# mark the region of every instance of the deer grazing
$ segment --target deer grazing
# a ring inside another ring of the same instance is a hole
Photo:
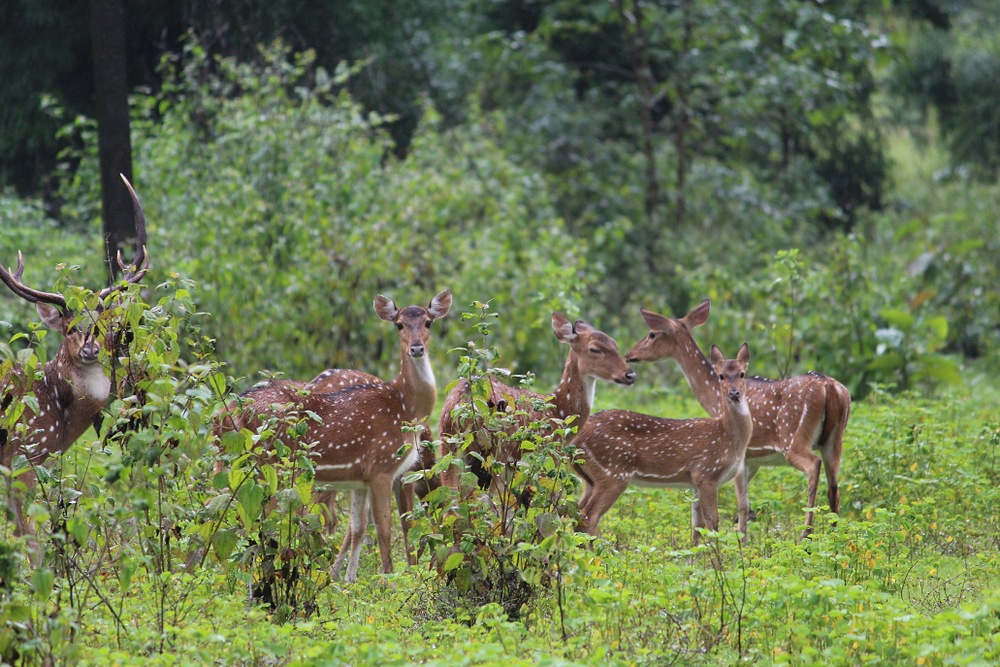
[[[596,537],[598,522],[630,484],[641,486],[694,488],[698,496],[692,507],[692,539],[696,546],[699,540],[699,528],[718,531],[718,487],[732,479],[736,480],[739,514],[739,529],[745,540],[749,510],[749,503],[743,469],[744,457],[753,426],[746,400],[745,372],[750,359],[748,345],[744,343],[734,360],[726,360],[716,346],[712,347],[713,381],[723,399],[719,416],[712,418],[682,419],[666,419],[620,410],[606,410],[593,415],[577,436],[575,446],[581,453],[582,464],[575,464],[577,474],[583,479],[585,488],[580,504],[585,530]]]
[[[280,412],[287,406],[301,412],[310,411],[321,417],[321,424],[311,420],[301,442],[314,443],[316,483],[353,491],[350,526],[342,551],[332,568],[332,575],[337,577],[348,552],[349,558],[345,579],[349,583],[356,581],[359,556],[370,510],[374,515],[383,574],[392,574],[389,513],[394,480],[413,466],[419,457],[420,438],[413,433],[404,433],[403,425],[424,419],[434,406],[437,393],[436,382],[427,352],[431,324],[447,314],[451,305],[451,293],[447,289],[434,297],[427,308],[412,306],[399,310],[390,299],[380,295],[374,299],[375,310],[381,319],[394,323],[399,328],[402,361],[399,375],[393,381],[351,385],[341,390],[324,393],[302,389],[301,383],[277,381],[244,393],[233,413],[222,418],[215,431],[258,426],[261,414]],[[335,373],[325,377],[321,374],[316,381],[340,382]],[[404,445],[410,446],[403,456],[397,455]]]
[[[753,432],[746,454],[748,483],[762,466],[791,465],[808,476],[808,508],[815,507],[821,467],[826,471],[829,510],[839,514],[838,474],[841,458],[844,432],[850,415],[851,400],[848,390],[836,380],[815,372],[776,381],[752,376],[747,381],[747,401],[753,417]],[[718,416],[724,401],[710,365],[691,335],[691,329],[704,323],[709,316],[710,301],[706,300],[681,319],[673,319],[642,309],[641,313],[650,329],[650,333],[625,354],[629,362],[654,361],[671,358],[678,363],[698,401],[711,416]],[[802,538],[812,533],[813,513],[808,511]]]
[[[109,397],[111,384],[99,359],[101,347],[108,348],[111,342],[99,332],[97,324],[108,305],[108,299],[128,285],[138,283],[148,271],[149,259],[146,249],[145,217],[137,195],[123,175],[123,179],[132,199],[136,217],[137,251],[133,264],[126,266],[118,252],[117,262],[123,273],[124,282],[99,291],[100,304],[95,312],[86,311],[78,315],[68,308],[65,298],[60,294],[43,292],[28,287],[21,282],[24,266],[22,253],[18,252],[18,262],[13,274],[0,264],[0,279],[15,295],[34,304],[43,324],[64,336],[55,357],[43,366],[43,377],[32,381],[30,388],[38,403],[37,413],[26,405],[16,428],[7,428],[7,409],[21,402],[29,386],[22,370],[16,369],[9,375],[10,381],[0,388],[3,392],[0,415],[0,464],[11,469],[15,456],[24,455],[31,466],[41,465],[50,455],[62,454],[89,428]],[[23,515],[19,494],[11,493],[8,505],[14,515],[16,535],[30,534],[34,529]],[[30,489],[36,482],[33,469],[23,474],[24,484]]]
[[[582,428],[591,414],[597,379],[625,386],[633,385],[636,376],[618,352],[618,345],[611,337],[582,321],[571,322],[560,313],[552,313],[552,328],[558,340],[570,346],[561,381],[553,394],[544,396],[524,389],[511,387],[490,376],[491,396],[487,403],[492,406],[501,406],[505,403],[519,404],[540,399],[550,400],[551,408],[546,412],[530,410],[530,420],[536,421],[549,417],[565,420],[572,416],[577,417],[573,425]],[[439,437],[442,441],[442,447],[454,455],[459,455],[453,436],[468,428],[453,413],[462,401],[467,401],[470,394],[469,382],[462,382],[455,386],[446,398],[439,423]],[[478,440],[469,448],[484,457],[489,455],[506,465],[512,465],[522,457],[518,445],[507,438],[500,438],[499,451],[482,451]],[[482,473],[479,461],[465,452],[463,457],[479,478],[479,485],[484,488],[492,481],[495,493],[502,493],[503,481]],[[458,489],[458,481],[454,470],[442,471],[441,483]],[[571,433],[566,438],[568,443],[575,436]]]

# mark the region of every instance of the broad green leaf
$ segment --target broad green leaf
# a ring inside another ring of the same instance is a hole
[[[878,314],[891,325],[904,331],[909,331],[913,326],[915,319],[911,313],[897,309],[884,309]]]
[[[889,352],[871,361],[867,366],[868,370],[894,370],[902,367],[905,362],[903,356],[895,352]]]
[[[457,552],[451,554],[448,558],[443,568],[446,573],[456,569],[463,563],[465,556],[462,552]]]

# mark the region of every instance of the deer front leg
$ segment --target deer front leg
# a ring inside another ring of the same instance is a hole
[[[393,488],[396,498],[397,506],[400,517],[400,523],[403,536],[403,544],[408,566],[416,566],[416,554],[410,547],[408,540],[408,532],[410,528],[410,513],[413,509],[414,505],[414,483],[403,483],[401,479],[397,478],[393,483]]]
[[[741,535],[740,541],[745,544],[748,536],[748,524],[750,505],[748,494],[749,475],[747,467],[744,461],[740,466],[734,479],[734,484],[737,498],[738,508],[738,529]]]
[[[381,559],[381,570],[383,574],[393,574],[393,567],[391,553],[391,518],[392,476],[378,477],[370,483],[370,494],[372,509],[374,515],[378,545]]]

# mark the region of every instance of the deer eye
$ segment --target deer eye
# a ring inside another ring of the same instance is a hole
[[[744,378],[745,377],[745,373],[743,372],[740,373],[740,378]]]
[[[434,320],[429,320],[425,322],[425,327],[429,329],[430,328],[433,321]]]
[[[724,380],[725,379],[723,374],[719,374],[719,378],[720,380]]]
[[[601,350],[600,349],[590,348],[590,353],[595,354],[600,354],[601,352]]]
[[[398,330],[402,330],[403,329],[403,325],[400,323],[396,323],[396,326]]]
[[[651,339],[652,339],[655,337],[656,333],[651,331],[649,334],[648,338]]]

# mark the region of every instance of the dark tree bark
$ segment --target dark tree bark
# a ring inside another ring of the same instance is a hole
[[[132,170],[127,77],[127,55],[124,22],[124,9],[122,0],[91,0],[91,20],[100,167],[101,173],[103,224],[107,256],[113,277],[119,270],[115,257],[120,248],[127,253],[134,244],[135,228],[132,202],[119,174],[132,181]]]

